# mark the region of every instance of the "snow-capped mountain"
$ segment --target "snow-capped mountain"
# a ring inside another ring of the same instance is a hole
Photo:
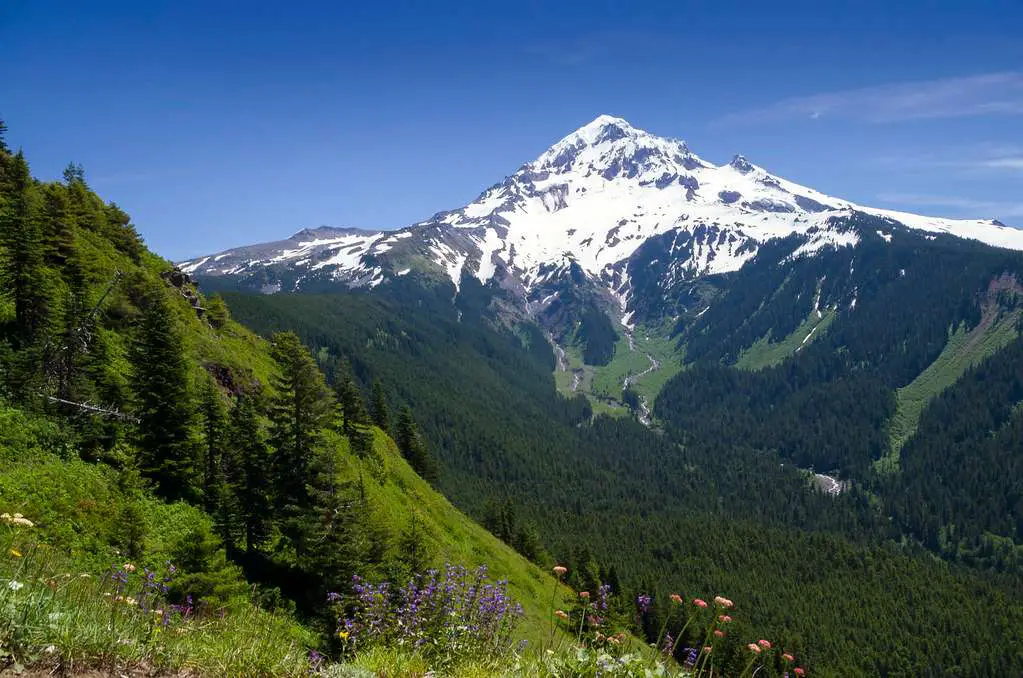
[[[182,263],[182,270],[207,278],[227,276],[268,292],[339,284],[370,287],[414,270],[431,270],[448,277],[457,289],[466,274],[486,283],[493,281],[537,310],[550,303],[560,280],[585,281],[627,310],[633,293],[630,259],[653,238],[668,243],[664,252],[672,260],[665,270],[665,285],[706,275],[739,270],[769,240],[793,235],[801,240],[790,256],[797,259],[825,248],[856,246],[862,235],[847,223],[856,212],[884,218],[876,234],[889,241],[903,227],[973,239],[997,246],[1023,250],[1023,232],[991,220],[949,220],[860,206],[777,177],[737,154],[728,164],[716,165],[694,154],[683,141],[652,135],[619,118],[603,115],[564,138],[467,205],[395,231],[379,232],[324,228],[303,231],[283,241],[232,250]]]

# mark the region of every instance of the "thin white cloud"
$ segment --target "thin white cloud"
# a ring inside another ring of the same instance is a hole
[[[956,196],[909,193],[882,193],[877,196],[878,200],[887,203],[903,206],[916,206],[944,208],[976,214],[989,215],[993,217],[1018,217],[1023,216],[1023,203],[1019,202],[988,201]]]
[[[1023,70],[952,78],[890,84],[857,89],[790,98],[762,107],[730,114],[720,120],[719,124],[755,124],[807,119],[817,120],[844,119],[878,123],[925,119],[1001,115],[1023,115]]]
[[[1006,158],[999,158],[986,161],[982,163],[982,166],[994,169],[1019,170],[1023,172],[1023,157],[1008,157]]]
[[[909,151],[864,159],[865,163],[871,166],[878,166],[901,171],[923,171],[936,170],[942,173],[971,174],[985,174],[1018,175],[1023,169],[1023,146],[1001,143],[979,143],[975,144],[946,146],[938,150]]]

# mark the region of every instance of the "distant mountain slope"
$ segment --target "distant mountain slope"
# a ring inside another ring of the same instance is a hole
[[[944,234],[1023,250],[1023,232],[990,220],[948,220],[860,206],[778,177],[738,155],[725,165],[714,165],[694,153],[685,142],[659,137],[638,129],[621,119],[603,115],[564,138],[463,207],[437,213],[429,219],[395,231],[377,232],[325,228],[303,231],[282,242],[244,247],[183,262],[179,265],[211,288],[272,292],[293,291],[320,292],[352,287],[372,288],[419,270],[460,289],[466,276],[503,291],[505,312],[537,321],[563,348],[577,344],[586,365],[605,365],[611,361],[621,330],[639,324],[657,325],[686,311],[675,303],[679,285],[740,269],[774,240],[786,237],[792,243],[789,258],[814,258],[824,252],[857,245],[865,239],[889,241],[901,228],[935,237]],[[855,225],[866,220],[876,225],[865,231]]]
[[[583,275],[627,307],[634,295],[626,262],[645,242],[656,236],[672,235],[670,276],[677,279],[737,270],[769,239],[796,234],[804,239],[799,257],[824,248],[855,244],[859,239],[840,227],[853,211],[879,216],[915,229],[977,239],[992,245],[1023,249],[1023,233],[993,221],[941,219],[859,206],[778,177],[740,156],[719,167],[699,157],[682,141],[658,137],[633,127],[621,119],[603,115],[559,141],[465,207],[438,213],[429,219],[397,231],[378,233],[341,229],[306,230],[282,242],[236,249],[182,263],[183,270],[202,276],[228,276],[252,288],[308,289],[325,281],[372,286],[416,268],[426,267],[448,278],[457,288],[463,274],[518,290],[529,301],[542,307],[551,301],[542,293],[544,285],[578,267]]]

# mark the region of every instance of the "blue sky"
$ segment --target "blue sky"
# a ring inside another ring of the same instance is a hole
[[[69,160],[83,164],[92,187],[130,212],[145,239],[159,254],[177,259],[288,235],[308,225],[399,227],[467,202],[564,135],[602,113],[620,116],[653,133],[686,139],[703,158],[723,163],[738,151],[780,176],[862,203],[949,216],[993,217],[1023,227],[1023,4],[1015,0],[861,2],[685,2],[374,2],[66,1],[0,2],[0,115],[9,125],[8,143],[25,149],[37,177],[56,178]]]

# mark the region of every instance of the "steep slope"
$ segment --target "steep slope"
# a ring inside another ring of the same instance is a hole
[[[446,561],[472,567],[489,564],[492,577],[508,577],[528,616],[521,635],[539,638],[556,581],[469,519],[413,472],[388,435],[359,419],[350,439],[334,417],[335,402],[314,364],[297,340],[290,355],[233,321],[223,299],[201,295],[189,277],[144,247],[128,216],[90,190],[80,170],[69,171],[65,182],[42,183],[31,178],[26,160],[0,144],[0,278],[6,285],[0,300],[0,512],[28,515],[35,526],[25,542],[5,525],[0,575],[6,584],[39,567],[39,578],[70,570],[100,575],[126,560],[155,571],[173,559],[180,582],[171,587],[169,602],[184,604],[186,594],[239,617],[238,626],[219,627],[225,641],[204,649],[225,655],[209,658],[204,670],[215,675],[264,675],[272,668],[248,662],[287,660],[290,668],[273,667],[273,673],[304,673],[306,647],[321,646],[323,625],[333,624],[318,587],[335,567],[344,588],[351,568],[368,576],[408,577],[406,535],[414,528],[422,565],[439,566]],[[300,479],[326,494],[353,496],[351,503],[318,514],[346,513],[346,543],[337,549],[349,561],[328,560],[320,572],[303,566],[316,552],[287,535],[316,528],[319,504],[282,506],[280,477],[290,429],[280,424],[281,400],[297,385],[301,375],[321,417],[307,426],[315,445],[308,457],[289,458],[313,471]],[[21,602],[6,596],[0,610],[1,664],[50,646],[53,661],[94,659],[96,635],[61,622],[29,635],[11,634],[25,624]],[[147,618],[144,637],[107,656],[118,661],[128,656],[166,668],[196,662],[194,644],[157,658],[138,653],[162,648]],[[260,655],[258,629],[242,625],[241,617],[275,632],[280,647]],[[158,424],[169,434],[150,447],[145,435]],[[167,477],[184,478],[187,487],[173,496]],[[280,621],[256,611],[256,604],[276,609]],[[158,374],[150,393],[141,386],[155,375],[142,371],[143,364]],[[69,614],[67,624],[90,622],[89,618]],[[365,435],[371,440],[365,449],[355,443]],[[300,366],[289,378],[288,364]],[[250,536],[262,529],[262,542]]]
[[[328,365],[343,355],[366,384],[377,378],[395,385],[394,398],[413,403],[422,418],[423,430],[442,461],[441,485],[455,503],[484,520],[489,499],[510,500],[518,524],[535,527],[549,549],[589,588],[587,577],[613,577],[634,595],[655,586],[665,592],[719,590],[752,603],[741,611],[759,631],[800,648],[816,675],[940,674],[1017,671],[1018,661],[1011,650],[1020,634],[1014,623],[1023,608],[1013,579],[1002,580],[939,562],[910,543],[901,545],[875,501],[856,484],[836,497],[815,491],[807,474],[771,450],[689,434],[683,446],[628,419],[589,418],[586,408],[556,395],[550,371],[555,359],[547,345],[517,335],[486,321],[478,312],[489,304],[451,305],[448,290],[424,291],[410,280],[369,293],[228,295],[236,314],[262,332],[293,326]],[[990,626],[987,615],[978,634],[969,619],[991,606],[1006,612]],[[481,288],[470,280],[462,289],[475,299]]]

